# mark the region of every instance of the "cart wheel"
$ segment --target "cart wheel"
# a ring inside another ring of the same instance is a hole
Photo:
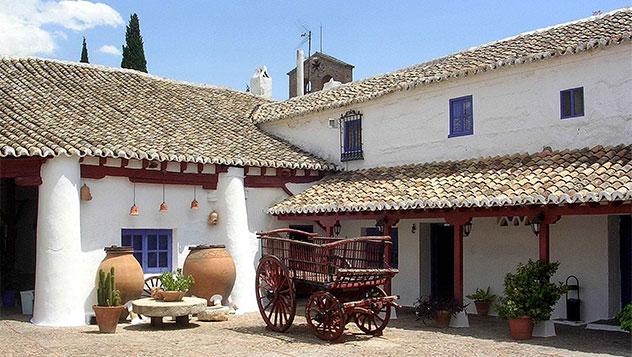
[[[338,299],[328,292],[320,291],[310,296],[306,309],[306,318],[308,324],[318,338],[329,341],[337,340],[343,334],[346,321],[345,313]]]
[[[295,316],[296,310],[296,304],[294,284],[285,265],[276,257],[272,256],[265,256],[260,261],[256,273],[256,294],[259,310],[268,328],[273,331],[280,332],[286,331],[291,325]]]
[[[151,276],[153,277],[146,278],[144,281],[144,285],[143,292],[140,297],[151,297],[151,290],[156,287],[160,288],[162,285],[161,286],[161,281],[159,276]]]
[[[373,312],[372,314],[362,313],[355,313],[353,317],[355,323],[364,333],[372,335],[380,335],[389,322],[391,313],[391,306],[388,304],[378,303],[374,303],[368,308]],[[379,298],[387,296],[383,289],[377,287],[373,287],[365,292],[363,298]]]

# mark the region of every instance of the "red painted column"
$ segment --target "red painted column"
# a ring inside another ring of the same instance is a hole
[[[454,255],[453,259],[454,263],[454,274],[453,289],[454,299],[456,303],[463,304],[463,223],[453,225],[454,233],[453,239],[454,243]]]
[[[548,263],[550,260],[550,238],[549,240],[550,232],[550,226],[547,222],[543,222],[540,227],[539,238],[539,260]]]
[[[390,244],[386,244],[384,253],[385,257],[385,265],[390,266],[392,262],[391,263],[392,253],[392,247]],[[390,236],[391,234],[391,225],[389,221],[390,220],[385,220],[384,224],[383,235],[386,236]],[[392,287],[391,279],[388,279],[384,286],[387,295],[391,295],[391,285]]]

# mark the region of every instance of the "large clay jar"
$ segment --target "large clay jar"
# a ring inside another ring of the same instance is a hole
[[[121,303],[123,306],[128,301],[140,298],[143,291],[144,283],[144,276],[141,266],[133,255],[133,249],[130,247],[122,247],[113,246],[105,248],[106,256],[101,262],[97,271],[97,284],[98,282],[98,273],[99,269],[109,273],[111,267],[114,267],[115,273],[115,284],[120,293]]]
[[[236,276],[236,271],[234,261],[224,245],[201,245],[189,248],[190,252],[185,260],[183,268],[183,276],[191,275],[194,279],[194,286],[189,290],[188,295],[191,295],[209,300],[213,295],[218,294],[222,296],[224,304],[229,296],[233,288]]]

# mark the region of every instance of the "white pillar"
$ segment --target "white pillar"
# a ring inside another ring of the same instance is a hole
[[[231,296],[231,302],[238,307],[238,313],[257,311],[257,307],[255,291],[255,275],[256,263],[255,259],[259,244],[255,234],[249,231],[244,183],[244,168],[230,167],[227,173],[220,174],[217,191],[220,210],[219,215],[220,225],[220,231],[226,241],[226,245],[235,262],[236,268],[236,279]]]
[[[80,165],[77,157],[55,157],[42,165],[41,174],[43,183],[39,187],[36,252],[36,276],[34,310],[32,322],[39,325],[62,326],[74,326],[85,325],[86,319],[84,308],[91,289],[86,286],[86,281],[95,274],[81,265],[82,257],[80,227]]]

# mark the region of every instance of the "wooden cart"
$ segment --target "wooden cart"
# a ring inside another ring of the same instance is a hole
[[[307,323],[318,338],[330,341],[336,340],[343,334],[345,326],[351,319],[365,334],[380,335],[389,322],[392,306],[396,306],[397,296],[388,296],[381,287],[399,272],[388,265],[391,243],[390,236],[375,236],[346,239],[327,237],[319,237],[315,234],[291,229],[279,229],[273,231],[258,233],[258,237],[261,241],[262,255],[256,271],[256,296],[261,315],[270,330],[281,332],[288,330],[292,323],[296,313],[296,284],[309,285],[315,292],[310,295],[305,310]],[[290,233],[307,241],[289,238]]]

